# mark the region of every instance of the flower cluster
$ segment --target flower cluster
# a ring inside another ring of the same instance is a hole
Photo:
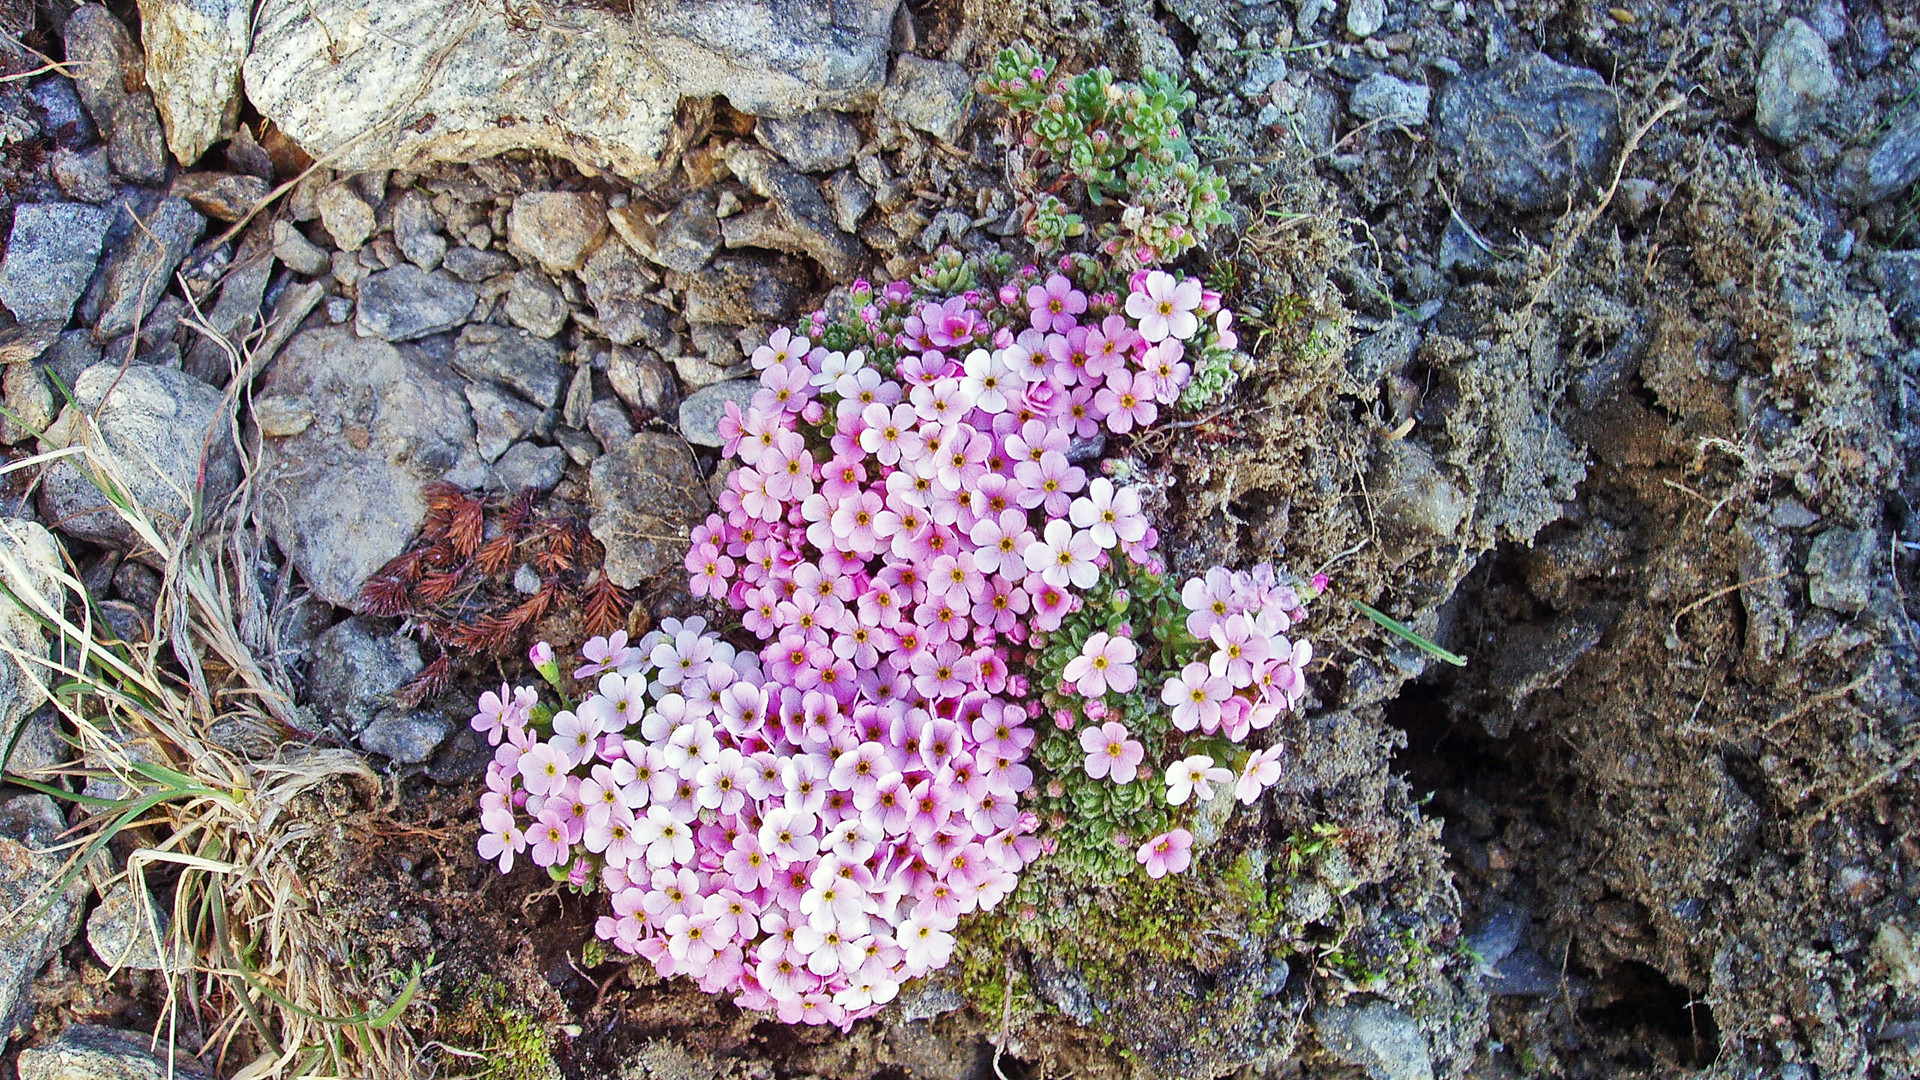
[[[1062,781],[1126,784],[1170,770],[1146,817],[1157,826],[1137,858],[1152,877],[1187,869],[1194,840],[1175,818],[1236,776],[1182,741],[1238,742],[1298,700],[1306,653],[1283,638],[1300,606],[1269,570],[1196,580],[1182,640],[1091,621],[1131,582],[1141,596],[1171,600],[1140,491],[1086,466],[1089,440],[1146,427],[1182,395],[1192,356],[1235,348],[1231,314],[1196,281],[1147,270],[1110,283],[1069,259],[1054,273],[1030,267],[999,287],[928,296],[907,283],[854,288],[802,328],[777,330],[752,357],[761,386],[745,410],[730,404],[720,427],[733,465],[713,515],[694,531],[685,563],[692,591],[739,613],[739,630],[716,634],[701,619],[669,620],[634,645],[622,633],[589,641],[574,679],[593,681],[583,700],[549,712],[529,686],[486,694],[472,723],[498,746],[483,803],[482,854],[507,869],[522,852],[559,880],[613,894],[598,934],[623,949],[789,1022],[849,1024],[894,998],[902,982],[946,964],[960,917],[1001,903],[1030,861],[1075,839],[1021,801]],[[1203,704],[1181,702],[1188,725],[1138,705],[1195,664]],[[1255,795],[1278,776],[1278,748],[1249,756],[1237,785]],[[1082,746],[1071,767],[1035,758],[1038,743]],[[565,686],[548,653],[533,658],[556,691]]]
[[[1054,193],[1054,177],[1064,174],[1081,182],[1091,205],[1119,204],[1119,214],[1099,227],[1102,253],[1127,265],[1149,265],[1175,259],[1202,241],[1212,229],[1227,222],[1224,179],[1198,163],[1180,122],[1180,114],[1193,106],[1196,97],[1174,79],[1156,71],[1145,72],[1140,83],[1117,81],[1105,66],[1070,78],[1056,76],[1054,63],[1023,44],[1002,51],[977,88],[1029,124],[1022,141],[1051,161],[1044,176],[1037,168],[1024,185],[1035,194],[1027,210],[1027,235],[1044,249],[1055,250],[1085,231],[1085,221]]]

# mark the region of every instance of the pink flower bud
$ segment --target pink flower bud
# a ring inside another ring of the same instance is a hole
[[[1071,730],[1075,725],[1073,714],[1064,707],[1053,711],[1053,719],[1057,729],[1064,731]],[[1068,692],[1068,688],[1063,685],[1062,692]]]
[[[819,424],[824,420],[825,412],[823,403],[816,399],[808,401],[801,411],[802,420],[810,424]]]
[[[1221,309],[1222,295],[1217,291],[1203,288],[1199,313],[1203,317],[1212,315]]]
[[[1311,584],[1316,593],[1324,593],[1328,587],[1330,579],[1328,574],[1323,573],[1316,573],[1311,580]]]
[[[539,641],[533,645],[529,651],[529,657],[532,663],[538,666],[554,663],[554,653],[551,645],[545,641]]]
[[[1017,698],[1025,698],[1030,691],[1029,681],[1025,675],[1015,674],[1008,677],[1006,691],[1008,695]],[[1020,628],[1016,626],[1016,630]]]
[[[1019,302],[1020,293],[1017,287],[1011,284],[1001,285],[998,291],[998,297],[1001,304],[1010,307]]]
[[[1107,718],[1108,710],[1103,701],[1096,699],[1088,701],[1084,707],[1085,713],[1090,720],[1101,721]]]

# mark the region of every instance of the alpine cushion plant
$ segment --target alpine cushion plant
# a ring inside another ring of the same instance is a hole
[[[1028,267],[997,287],[947,294],[907,282],[854,287],[801,327],[777,330],[752,358],[761,386],[745,411],[731,404],[721,425],[731,468],[715,514],[694,531],[686,561],[692,589],[739,615],[737,628],[670,618],[636,643],[619,633],[589,641],[569,683],[543,645],[532,658],[560,701],[546,706],[533,686],[487,692],[472,723],[497,747],[483,798],[481,853],[507,871],[523,855],[559,881],[612,894],[598,935],[657,967],[789,1022],[850,1024],[894,999],[903,982],[947,963],[959,918],[1000,904],[1035,858],[1067,859],[1094,880],[1184,872],[1200,844],[1187,826],[1212,799],[1252,801],[1280,777],[1280,746],[1248,747],[1304,695],[1308,646],[1287,636],[1303,613],[1300,596],[1269,568],[1168,581],[1139,490],[1089,468],[1076,447],[1151,424],[1185,389],[1192,360],[1236,347],[1220,297],[1157,269],[1115,279],[1090,259],[1067,260],[1054,272]]]

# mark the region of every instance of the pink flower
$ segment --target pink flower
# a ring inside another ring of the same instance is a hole
[[[1094,407],[1106,415],[1108,427],[1117,434],[1125,434],[1137,426],[1144,428],[1152,424],[1157,416],[1158,406],[1156,400],[1160,389],[1152,376],[1143,372],[1130,372],[1123,370],[1112,374],[1105,385],[1094,394]]]
[[[1171,719],[1175,727],[1183,731],[1201,730],[1210,734],[1219,726],[1222,704],[1233,690],[1225,676],[1213,676],[1205,663],[1195,662],[1187,665],[1180,673],[1169,678],[1162,688],[1161,701],[1172,707]]]
[[[1044,285],[1036,284],[1029,287],[1026,294],[1032,327],[1043,332],[1063,332],[1075,325],[1076,317],[1087,310],[1086,295],[1073,287],[1071,282],[1063,275],[1053,273]]]
[[[1048,522],[1042,538],[1029,544],[1022,555],[1028,571],[1039,575],[1046,584],[1062,589],[1070,586],[1081,589],[1090,588],[1098,579],[1100,570],[1094,561],[1100,549],[1089,533],[1074,530],[1069,522],[1058,519]]]
[[[1112,548],[1121,543],[1135,543],[1144,537],[1147,526],[1137,491],[1133,487],[1118,488],[1108,479],[1101,477],[1091,481],[1086,495],[1074,500],[1070,507],[1070,519],[1076,527],[1088,530],[1095,541],[1103,549]]]
[[[1190,755],[1167,768],[1165,776],[1168,785],[1167,802],[1176,806],[1185,804],[1190,797],[1197,796],[1200,801],[1210,801],[1213,797],[1212,784],[1228,784],[1235,779],[1231,770],[1215,766],[1211,755]]]
[[[1136,854],[1137,861],[1144,866],[1149,877],[1157,879],[1171,873],[1180,873],[1188,869],[1192,861],[1191,849],[1193,842],[1192,834],[1184,828],[1178,828],[1152,838],[1141,845]]]
[[[1256,801],[1261,793],[1280,779],[1283,771],[1278,759],[1282,752],[1282,747],[1276,745],[1265,750],[1257,751],[1250,755],[1236,784],[1236,797],[1244,804],[1250,805]]]
[[[1138,321],[1140,334],[1149,344],[1171,337],[1183,340],[1192,336],[1198,329],[1198,319],[1194,312],[1202,302],[1202,288],[1198,281],[1190,278],[1178,282],[1170,275],[1160,270],[1148,273],[1143,284],[1130,292],[1125,307],[1127,315]]]
[[[1137,684],[1137,673],[1134,664],[1138,652],[1136,644],[1129,637],[1109,635],[1105,632],[1098,632],[1091,635],[1085,643],[1080,654],[1068,662],[1062,675],[1083,697],[1100,698],[1108,692],[1127,693]]]
[[[1110,775],[1114,782],[1123,784],[1132,782],[1139,773],[1138,766],[1146,754],[1143,743],[1128,737],[1129,731],[1119,722],[1109,721],[1098,727],[1090,727],[1082,730],[1079,741],[1087,756],[1084,765],[1086,773],[1096,780]]]

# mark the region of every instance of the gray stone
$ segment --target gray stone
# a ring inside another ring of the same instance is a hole
[[[1367,121],[1396,121],[1409,126],[1424,126],[1427,121],[1431,100],[1431,90],[1424,85],[1409,83],[1383,73],[1375,73],[1359,83],[1350,96],[1349,107],[1356,116]]]
[[[403,192],[394,200],[392,222],[393,239],[402,255],[421,269],[431,271],[439,267],[448,252],[448,240],[440,233],[439,221],[429,198],[419,191],[410,189]]]
[[[666,268],[685,274],[693,274],[705,267],[722,243],[721,225],[716,213],[717,193],[711,189],[704,189],[684,198],[658,225],[649,225],[629,208],[627,213],[616,213],[612,219],[616,226],[624,225],[621,236],[642,256]]]
[[[697,391],[680,404],[678,414],[680,430],[686,441],[696,446],[721,447],[725,441],[719,431],[719,422],[725,414],[725,405],[729,402],[737,403],[743,414],[760,386],[757,379],[737,379],[708,386]]]
[[[1363,1068],[1372,1080],[1433,1080],[1431,1052],[1425,1036],[1414,1021],[1392,1005],[1382,1001],[1373,1001],[1362,1005],[1324,1005],[1313,1009],[1313,1019],[1321,1042],[1332,1055],[1345,1063]]]
[[[507,393],[490,382],[476,382],[467,387],[466,396],[471,407],[476,433],[476,442],[479,454],[488,463],[494,462],[512,445],[535,428],[543,411],[514,394]]]
[[[966,998],[950,983],[933,977],[914,981],[902,989],[896,1006],[901,1020],[907,1023],[926,1020],[962,1009],[968,1004]]]
[[[1912,112],[1900,119],[1869,148],[1856,148],[1843,155],[1836,174],[1836,192],[1850,202],[1861,204],[1876,202],[1899,194],[1920,178],[1920,112]]]
[[[155,934],[163,945],[169,941],[170,917],[144,888],[138,888],[123,878],[107,887],[99,903],[88,917],[85,930],[89,946],[96,958],[110,969],[161,970],[167,966],[160,947],[155,944]]]
[[[358,251],[373,234],[377,226],[375,210],[348,181],[342,180],[329,185],[320,191],[316,199],[316,206],[323,226],[334,241],[336,247],[344,251]]]
[[[595,461],[590,472],[591,533],[606,549],[605,572],[621,588],[636,588],[660,572],[679,566],[686,553],[691,528],[703,518],[712,505],[687,443],[671,435],[642,432]]]
[[[513,275],[501,309],[511,323],[539,337],[551,338],[565,327],[569,312],[561,293],[544,274],[536,270],[523,270]]]
[[[198,211],[216,220],[236,222],[264,202],[271,192],[272,186],[266,180],[245,174],[205,171],[177,175],[171,187],[171,193],[186,199]]]
[[[563,476],[567,456],[564,450],[555,446],[542,446],[523,441],[513,445],[496,461],[488,479],[488,486],[494,490],[512,493],[526,490],[547,491],[558,485]]]
[[[1874,583],[1879,577],[1892,573],[1887,564],[1887,553],[1879,547],[1877,534],[1872,530],[1855,530],[1832,528],[1821,533],[1812,541],[1807,562],[1809,601],[1814,605],[1845,613],[1859,613],[1869,604]]]
[[[610,451],[622,444],[634,433],[631,416],[622,402],[613,398],[602,398],[592,402],[587,413],[587,429],[600,444],[603,450]]]
[[[779,324],[794,315],[805,296],[804,273],[799,264],[786,259],[748,255],[717,257],[709,270],[688,281],[682,311],[689,323],[717,323],[738,326],[759,322]]]
[[[503,253],[461,246],[453,248],[447,252],[442,261],[442,268],[469,282],[483,281],[515,268],[511,257]]]
[[[643,296],[656,284],[655,276],[625,242],[612,237],[600,247],[576,275],[583,286],[588,300],[593,306],[600,334],[616,345],[648,344],[658,346],[671,336],[668,311]]]
[[[666,418],[674,414],[681,401],[680,392],[674,373],[668,365],[655,355],[630,348],[616,347],[609,358],[607,369],[608,381],[622,401],[638,416]]]
[[[118,185],[111,172],[107,151],[102,145],[76,149],[60,147],[54,150],[50,159],[50,172],[62,193],[73,199],[98,204],[110,201],[118,190]]]
[[[1383,443],[1368,478],[1368,487],[1377,500],[1376,511],[1381,524],[1407,532],[1438,538],[1452,537],[1472,507],[1472,500],[1440,471],[1428,449],[1405,438]]]
[[[593,400],[593,371],[589,364],[580,364],[575,366],[562,401],[560,423],[566,427],[578,430],[586,426],[589,409]]]
[[[63,571],[59,547],[50,533],[36,522],[0,516],[0,578],[14,594],[29,603],[26,608],[0,597],[0,755],[13,734],[48,699],[40,687],[53,685],[61,679],[36,661],[51,657],[49,642],[40,622],[29,611],[63,611],[65,598],[58,577]],[[7,766],[17,771],[47,767],[54,762],[44,759],[44,738],[23,734],[19,744],[27,750]],[[53,722],[50,716],[30,723],[30,729],[51,735]]]
[[[252,403],[252,414],[261,434],[271,438],[289,437],[305,431],[316,419],[314,403],[304,395],[269,394],[255,397]]]
[[[606,238],[609,227],[605,202],[598,194],[582,192],[541,191],[522,194],[515,198],[507,219],[508,248],[538,263],[550,273],[557,275],[579,269]]]
[[[315,641],[309,654],[305,676],[308,703],[318,717],[354,735],[367,728],[377,714],[392,704],[392,695],[424,668],[417,643],[408,635],[388,632],[380,622],[356,615],[330,628]]]
[[[19,1054],[19,1080],[206,1080],[206,1073],[198,1069],[193,1057],[182,1051],[169,1057],[163,1045],[157,1054],[148,1035],[80,1023],[65,1029],[57,1039]]]
[[[361,335],[377,337],[390,342],[402,342],[453,329],[464,323],[472,311],[477,297],[474,287],[442,269],[429,273],[408,262],[369,276],[359,286],[355,328]]]
[[[491,380],[502,383],[543,409],[555,406],[568,375],[559,346],[550,340],[533,336],[521,330],[473,323],[463,329],[457,341],[451,363],[454,370],[470,379]]]
[[[70,852],[55,849],[68,825],[51,798],[42,794],[0,795],[0,911],[24,913],[24,917],[0,920],[0,1032],[10,1033],[29,1005],[29,986],[38,973],[74,935],[87,889],[79,875],[65,890],[53,891],[51,887],[59,880]],[[23,1078],[37,1076],[28,1071],[30,1050],[21,1053],[18,1067]]]
[[[384,711],[358,735],[358,742],[363,750],[387,757],[395,763],[405,765],[419,764],[427,761],[454,730],[454,722],[439,710],[396,710]]]
[[[193,165],[210,145],[235,130],[239,113],[241,66],[248,50],[251,0],[139,0],[141,41],[145,49],[145,78],[165,127],[168,146],[182,166]]]
[[[1822,107],[1839,92],[1840,85],[1832,64],[1827,43],[1807,22],[1791,17],[1772,35],[1761,62],[1756,91],[1755,121],[1762,132],[1778,143],[1796,143],[1818,120]]]
[[[73,403],[65,407],[40,443],[44,451],[85,443],[91,463],[113,477],[121,491],[151,518],[164,539],[185,524],[191,507],[182,493],[191,493],[196,505],[214,507],[229,493],[239,478],[238,456],[226,432],[227,412],[221,392],[175,369],[100,363],[83,372],[73,386]],[[141,546],[135,532],[73,458],[56,461],[42,475],[40,506],[42,515],[70,535],[123,549]]]
[[[881,101],[883,113],[898,122],[925,132],[943,141],[953,142],[964,128],[973,87],[973,79],[966,69],[956,64],[926,59],[911,55],[902,55],[896,59],[893,73]]]
[[[101,305],[95,328],[98,336],[104,339],[126,334],[149,315],[172,285],[173,273],[203,233],[207,221],[184,199],[168,197],[149,213],[142,213],[125,241],[111,246],[102,272]],[[132,205],[121,212],[132,214]]]
[[[59,149],[76,150],[94,143],[100,134],[85,109],[75,85],[69,78],[59,75],[46,75],[31,82],[26,95],[28,103],[38,116],[41,130]]]
[[[151,94],[145,87],[145,59],[125,27],[103,4],[84,4],[67,19],[64,36],[67,61],[74,73],[79,95],[103,135],[114,172],[136,183],[157,185],[166,181],[166,149],[160,119]]]
[[[874,204],[873,192],[853,171],[844,170],[835,174],[827,180],[824,187],[828,200],[833,206],[836,224],[844,231],[852,234],[858,230],[862,219]]]
[[[273,221],[273,251],[279,260],[297,273],[310,277],[316,277],[330,270],[331,262],[329,253],[313,243],[291,222],[283,219]]]
[[[1577,187],[1591,182],[1613,159],[1619,144],[1619,107],[1612,91],[1600,76],[1590,70],[1562,65],[1539,53],[1518,54],[1497,66],[1451,80],[1439,95],[1435,143],[1442,165],[1454,175],[1459,193],[1475,203],[1500,202],[1516,211],[1527,212],[1560,206]]]
[[[343,169],[408,168],[427,160],[476,160],[523,147],[551,151],[590,168],[638,178],[657,169],[681,99],[725,95],[734,108],[760,116],[791,116],[821,107],[870,105],[884,78],[896,0],[776,0],[758,4],[705,0],[647,6],[644,17],[594,5],[541,5],[517,9],[513,20],[461,0],[396,0],[371,6],[360,0],[266,0],[260,7],[245,75],[248,99],[305,149]]]
[[[464,381],[408,345],[404,350],[377,339],[356,337],[347,327],[322,327],[294,335],[269,367],[258,393],[308,398],[317,414],[313,423],[291,437],[265,439],[256,479],[261,514],[280,549],[286,552],[316,597],[334,606],[353,607],[364,579],[404,550],[426,515],[425,484],[444,479],[473,487],[485,477],[485,464],[476,452]]]
[[[1346,25],[1348,32],[1357,38],[1367,38],[1378,32],[1384,23],[1387,12],[1386,0],[1349,0],[1346,15]]]
[[[802,173],[824,172],[850,165],[860,146],[860,134],[853,122],[844,114],[828,110],[818,110],[787,119],[771,118],[758,122],[754,132],[757,141]]]
[[[1247,74],[1237,88],[1242,97],[1252,99],[1267,93],[1274,84],[1286,78],[1289,69],[1285,56],[1280,53],[1271,53],[1253,58]]]
[[[112,216],[108,210],[84,203],[28,203],[15,207],[13,224],[4,258],[0,263],[0,300],[21,322],[56,321],[64,325],[95,271]]]

